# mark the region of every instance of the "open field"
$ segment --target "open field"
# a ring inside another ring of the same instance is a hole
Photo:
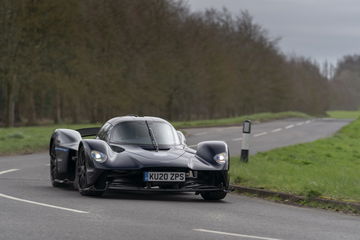
[[[6,154],[25,153],[35,152],[46,149],[51,133],[58,128],[65,128],[76,129],[88,127],[95,127],[100,125],[94,124],[81,124],[76,125],[58,125],[44,126],[28,127],[6,128],[0,128],[0,154],[2,155]],[[302,113],[292,112],[285,112],[281,113],[264,113],[225,119],[221,119],[197,121],[181,122],[173,122],[172,124],[177,128],[210,126],[223,125],[228,125],[241,124],[244,120],[248,119],[256,121],[262,121],[294,117],[300,118],[301,117],[305,118],[310,116]]]
[[[237,157],[232,159],[231,174],[231,182],[244,186],[260,188],[296,194],[308,197],[315,197],[319,196],[333,199],[349,201],[360,202],[360,180],[359,176],[360,168],[360,120],[356,120],[338,132],[335,136],[313,142],[276,149],[268,152],[259,153],[250,157],[250,162],[247,164],[240,163]]]

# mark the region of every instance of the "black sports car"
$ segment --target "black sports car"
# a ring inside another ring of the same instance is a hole
[[[147,191],[192,192],[199,194],[206,200],[219,200],[224,198],[228,192],[229,184],[228,170],[229,166],[229,151],[226,143],[221,141],[207,141],[199,143],[196,151],[187,147],[184,136],[180,131],[176,131],[170,123],[160,118],[149,117],[125,116],[114,118],[108,121],[100,128],[91,128],[75,130],[65,129],[57,129],[51,136],[49,152],[50,156],[50,170],[51,182],[54,187],[59,187],[66,183],[73,182],[75,188],[83,195],[101,195],[108,189]],[[82,138],[96,136],[96,139]]]

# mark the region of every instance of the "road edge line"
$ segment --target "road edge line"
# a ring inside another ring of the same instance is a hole
[[[234,233],[219,231],[204,229],[192,229],[193,231],[209,233],[221,235],[233,236],[236,237],[247,238],[263,240],[281,240],[277,238],[262,237],[253,235],[248,235],[244,234]]]
[[[0,197],[16,201],[28,203],[35,205],[37,205],[50,208],[58,209],[72,212],[81,213],[90,213],[85,211],[68,208],[58,206],[44,203],[28,200],[20,198],[15,197],[8,195],[0,193]]]
[[[7,173],[14,172],[19,170],[21,169],[7,169],[9,170],[0,171],[0,175]]]

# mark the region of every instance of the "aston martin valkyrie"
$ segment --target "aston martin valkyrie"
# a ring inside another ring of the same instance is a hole
[[[188,147],[184,135],[178,131],[167,121],[160,118],[149,117],[125,116],[111,119],[100,128],[89,128],[76,130],[66,129],[56,129],[51,137],[49,149],[50,159],[50,176],[52,185],[57,188],[70,183],[83,195],[99,196],[109,189],[134,191],[194,192],[201,195],[205,200],[219,200],[225,197],[229,189],[229,153],[227,144],[222,141],[207,141],[199,143],[196,150]]]

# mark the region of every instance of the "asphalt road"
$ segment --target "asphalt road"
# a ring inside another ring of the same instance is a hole
[[[265,151],[276,148],[300,143],[309,142],[322,138],[328,137],[345,125],[351,121],[349,120],[329,119],[323,118],[325,119],[313,119],[309,120],[299,119],[292,119],[282,120],[259,124],[254,124],[252,127],[252,132],[250,140],[250,153],[253,154],[257,152]],[[242,136],[242,127],[235,126],[233,127],[218,127],[208,128],[186,129],[184,130],[187,137],[187,143],[195,148],[195,146],[198,142],[206,140],[220,140],[225,141],[228,143],[231,154],[235,156],[240,155]]]
[[[291,239],[305,240],[322,239],[331,240],[360,239],[360,217],[314,209],[289,206],[233,194],[228,195],[223,202],[207,202],[192,194],[182,194],[126,193],[112,192],[107,194],[102,198],[83,197],[73,190],[52,188],[49,182],[48,154],[42,153],[29,155],[4,157],[0,158],[0,240],[27,239],[115,239],[119,240],[128,239],[164,240],[169,239]],[[252,152],[268,150],[272,148],[329,136],[348,122],[341,120],[324,120],[318,119],[306,123],[304,120],[289,120],[253,125]],[[241,130],[237,126],[228,128],[207,128],[186,130],[189,144],[194,144],[203,140],[225,140],[229,143],[231,152],[235,154],[239,153]]]

